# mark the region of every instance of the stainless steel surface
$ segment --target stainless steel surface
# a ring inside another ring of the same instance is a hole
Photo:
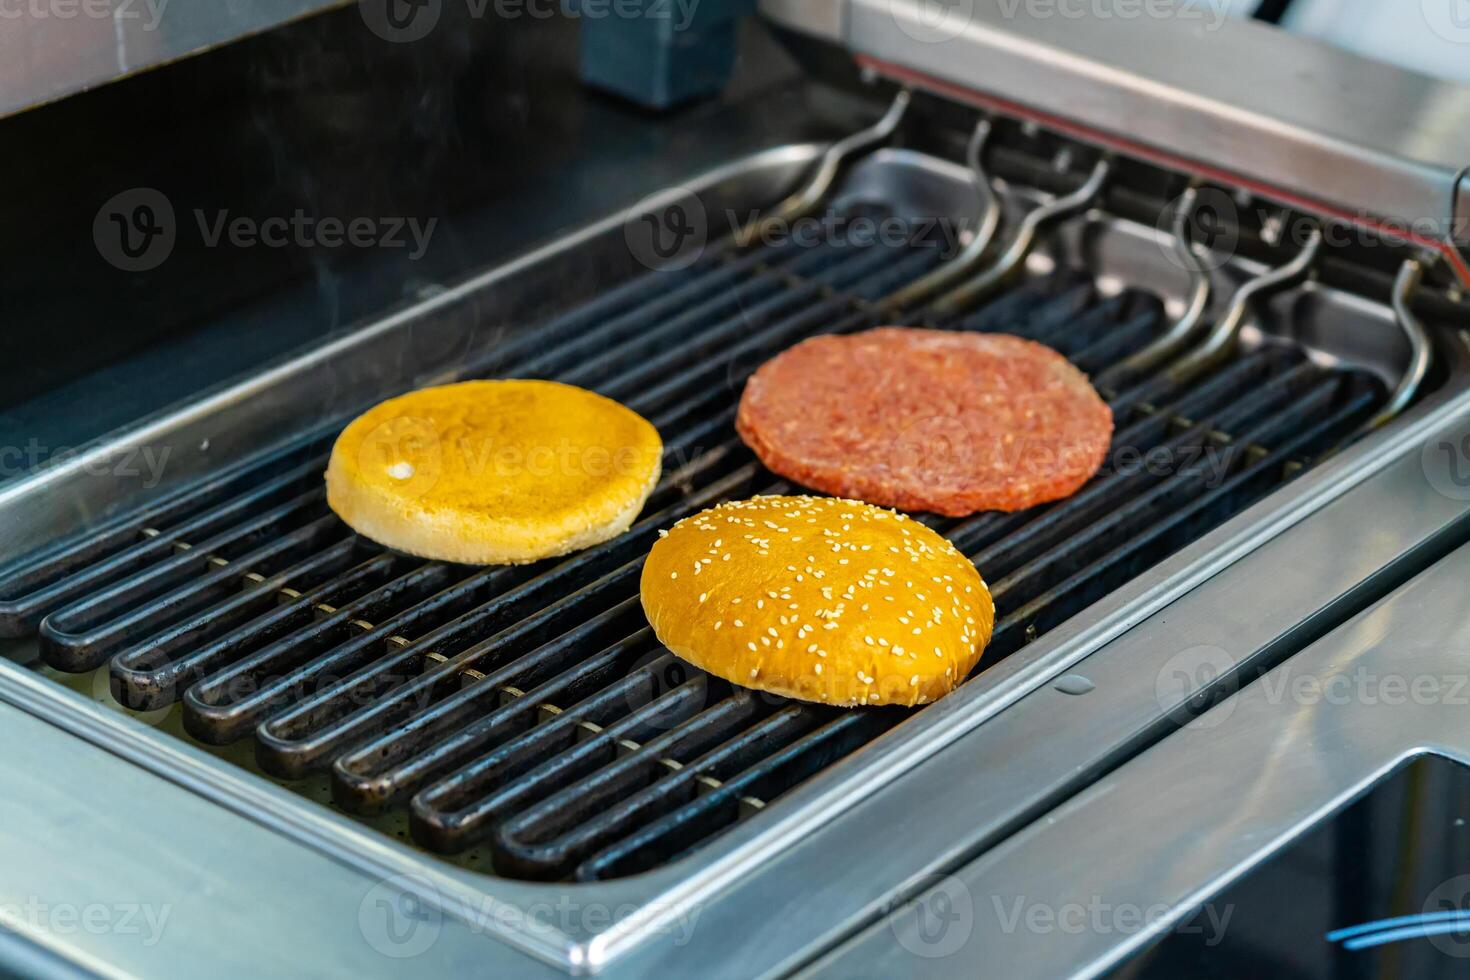
[[[1003,207],[984,166],[984,152],[993,127],[991,119],[983,118],[977,123],[967,146],[966,159],[975,193],[981,207],[980,223],[968,245],[954,259],[885,298],[882,305],[895,311],[906,309],[919,300],[929,297],[964,275],[984,257],[1000,227]]]
[[[759,11],[768,19],[785,27],[806,35],[835,41],[843,36],[847,6],[842,0],[759,0]]]
[[[1189,352],[1169,368],[1170,373],[1179,377],[1191,377],[1203,372],[1230,354],[1239,342],[1240,334],[1256,302],[1261,298],[1300,284],[1309,274],[1321,251],[1323,240],[1322,231],[1314,228],[1304,246],[1292,261],[1278,268],[1265,272],[1242,285],[1231,299],[1227,310],[1198,346]],[[1414,369],[1412,362],[1404,374],[1407,378]]]
[[[1409,404],[1428,373],[1431,364],[1432,344],[1426,328],[1412,309],[1413,297],[1422,281],[1424,266],[1420,260],[1414,258],[1404,263],[1394,285],[1392,300],[1395,315],[1410,345],[1411,353],[1410,363],[1383,409],[1370,423],[1370,427],[1375,428],[1389,421]]]
[[[842,166],[852,158],[885,142],[895,133],[911,102],[911,94],[906,90],[900,90],[882,117],[872,125],[832,144],[824,151],[813,173],[807,181],[766,213],[736,232],[736,240],[744,243],[762,240],[770,229],[782,227],[807,214],[821,203],[831,190]]]
[[[1117,965],[1213,896],[1407,759],[1431,752],[1470,764],[1470,718],[1460,705],[1470,624],[1464,615],[1464,583],[1470,576],[1470,548],[1461,548],[1388,597],[1159,743],[938,886],[974,898],[973,928],[956,955],[926,961],[904,949],[917,947],[918,905],[875,924],[809,971],[815,976],[977,976],[1003,962],[1006,977],[1096,976]],[[1074,905],[1159,909],[1162,914],[1131,929],[1007,930],[996,910],[1021,896],[1028,905],[1056,909]],[[1253,610],[1247,602],[1276,583],[1258,583],[1255,588],[1219,596],[1218,613],[1246,626]],[[1393,696],[1386,679],[1399,679],[1408,690],[1433,690],[1433,696]],[[1367,690],[1361,678],[1377,679]]]
[[[233,0],[229,2],[171,2],[167,0],[110,1],[99,3],[9,5],[0,34],[0,117],[22,111],[318,12],[345,5],[352,0]]]
[[[1306,40],[1249,20],[1218,17],[1208,4],[1178,4],[1153,17],[1058,16],[1053,8],[988,0],[944,7],[921,0],[822,0],[821,12],[792,20],[784,4],[766,9],[767,17],[845,45],[864,65],[904,81],[1011,111],[1018,111],[1136,154],[1362,225],[1414,222],[1419,243],[1441,250],[1455,215],[1462,167],[1470,160],[1470,128],[1464,125],[1470,89]],[[1454,255],[1457,272],[1470,282],[1463,256]]]
[[[1099,160],[1088,177],[1076,190],[1035,207],[1025,215],[1013,239],[995,263],[967,282],[951,290],[932,304],[933,311],[939,315],[952,314],[990,295],[1010,281],[1029,255],[1042,229],[1053,223],[1078,214],[1087,209],[1102,191],[1111,169],[1107,160]]]
[[[1099,736],[1093,715],[1071,730],[991,753],[992,734],[1009,746],[1005,732],[1056,676],[1104,648],[1123,673],[1088,696],[1087,709],[1120,725],[1159,716],[1151,675],[1138,669],[1160,650],[1117,639],[1151,616],[1178,625],[1181,616],[1160,611],[1187,598],[1204,605],[1183,620],[1210,623],[1212,578],[1259,578],[1287,555],[1310,554],[1324,526],[1339,534],[1343,512],[1360,527],[1364,508],[1389,530],[1348,562],[1328,564],[1296,591],[1278,588],[1254,611],[1254,636],[1290,628],[1306,604],[1322,604],[1438,531],[1454,516],[1443,507],[1385,507],[1421,441],[1470,405],[1458,361],[1448,383],[1392,428],[1351,448],[983,674],[937,706],[822,774],[688,859],[646,875],[607,884],[543,886],[486,877],[431,860],[163,734],[118,718],[14,664],[0,664],[0,699],[45,718],[238,813],[269,813],[268,827],[369,877],[406,875],[425,905],[479,933],[488,957],[527,954],[564,970],[634,976],[687,968],[691,957],[716,974],[751,976],[796,961],[816,941],[835,937],[945,852],[934,841],[972,842],[985,826],[1065,784],[1077,760],[1117,744]],[[570,268],[585,270],[625,247],[621,215],[344,340],[318,348],[264,376],[98,447],[93,460],[114,459],[143,443],[193,447],[212,434],[215,457],[196,449],[194,471],[281,439],[285,418],[304,419],[411,384],[450,377],[464,350],[466,322],[490,323],[473,341],[492,342],[529,292]],[[1409,355],[1389,309],[1315,285],[1262,314],[1242,343],[1269,343],[1274,332],[1300,340],[1323,361],[1350,361],[1397,379]],[[1038,244],[1035,262],[1086,259],[1106,292],[1127,281],[1182,302],[1190,278],[1167,258],[1170,238],[1154,229],[1095,215],[1069,224]],[[925,214],[972,215],[976,203],[966,167],[906,151],[882,150],[856,166],[837,197],[880,194]],[[55,502],[75,497],[122,506],[140,490],[77,465],[39,476],[0,496],[0,522],[17,550],[81,524],[87,515],[60,511]],[[692,185],[711,210],[731,199],[747,205],[777,198],[821,153],[820,146],[779,148]],[[947,791],[971,793],[971,809],[912,808],[913,794],[891,788],[958,756],[970,769],[945,766]],[[543,929],[527,910],[564,897],[622,910],[616,921],[582,919]],[[984,741],[979,758],[1029,762],[998,782],[974,768],[973,750],[944,751],[970,736]],[[806,913],[768,920],[769,895],[791,895],[802,885]],[[678,944],[675,927],[697,911],[701,925],[693,947]],[[1259,270],[1233,264],[1217,272],[1237,282]],[[767,921],[758,949],[750,948],[751,917]],[[890,849],[872,846],[911,825]],[[1057,728],[1056,706],[1049,704],[1046,724]]]
[[[391,874],[366,872],[229,811],[27,713],[0,704],[0,735],[8,744],[26,747],[26,765],[0,767],[0,865],[0,925],[88,975],[114,976],[243,978],[267,976],[402,977],[407,966],[417,973],[516,976],[559,975],[506,945],[485,943],[482,933],[453,918],[426,915],[416,923],[380,906],[394,897]],[[87,710],[86,703],[69,694],[62,711]],[[141,728],[129,719],[108,719],[115,724]],[[412,960],[394,956],[418,950]]]

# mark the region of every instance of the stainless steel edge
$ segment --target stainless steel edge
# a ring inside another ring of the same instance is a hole
[[[226,2],[151,0],[105,0],[100,3],[7,4],[0,44],[0,117],[21,111],[319,12],[346,5],[354,0],[233,0]]]
[[[810,32],[813,22],[842,26],[841,43],[855,54],[912,70],[1011,104],[1112,135],[1119,140],[1364,218],[1433,222],[1428,234],[1439,244],[1450,226],[1457,176],[1470,159],[1470,129],[1465,122],[1470,89],[1362,57],[1246,19],[1229,18],[1219,5],[1198,3],[1150,5],[1147,11],[1075,6],[1069,15],[1062,6],[983,0],[945,6],[924,0],[824,0],[820,15],[774,3],[764,9],[772,21]]]
[[[802,34],[834,42],[840,41],[845,34],[845,15],[847,8],[845,0],[759,0],[759,12],[771,22]]]
[[[825,831],[873,805],[878,792],[987,722],[1082,659],[1303,520],[1402,459],[1457,415],[1470,410],[1470,394],[1457,387],[1439,393],[1373,440],[1356,446],[1212,533],[1070,622],[995,667],[942,703],[795,791],[759,819],[739,826],[694,857],[648,875],[604,885],[566,886],[560,890],[460,872],[374,834],[243,771],[232,769],[196,749],[141,726],[128,724],[13,665],[0,665],[0,698],[42,716],[200,793],[372,875],[412,875],[425,891],[424,900],[449,916],[479,923],[486,907],[498,912],[486,932],[567,971],[619,973],[675,963],[683,950],[669,942],[669,925],[693,911],[713,922],[744,908],[734,896],[814,873],[811,861],[796,857],[837,840],[837,856],[844,856],[844,845]],[[545,929],[516,915],[551,895],[565,894],[629,910],[618,922]],[[868,869],[863,879],[827,897],[832,921],[848,923],[910,872],[899,864]],[[761,956],[772,963],[796,953],[775,943]],[[331,347],[369,357],[373,345],[362,346]],[[238,411],[243,393],[214,405]],[[186,428],[208,420],[185,413],[179,423]],[[278,394],[280,389],[246,386],[240,392]],[[403,320],[395,319],[375,330],[406,329]],[[283,368],[289,378],[308,369],[294,363]],[[905,859],[921,867],[928,857],[910,854]],[[596,226],[611,234],[620,218]],[[701,932],[701,946],[723,943]],[[475,281],[498,282],[505,269]],[[902,151],[887,151],[887,159],[902,159]],[[810,162],[816,149],[796,154]]]
[[[1462,548],[1365,612],[1061,806],[935,887],[975,897],[973,928],[964,947],[945,959],[924,960],[913,955],[918,904],[900,908],[813,965],[807,976],[977,976],[986,964],[1004,963],[1007,977],[1097,976],[1116,966],[1331,812],[1336,811],[1402,762],[1429,752],[1470,764],[1470,715],[1446,699],[1404,697],[1295,697],[1281,692],[1306,689],[1332,690],[1333,679],[1360,676],[1460,682],[1465,678],[1464,651],[1470,643],[1470,623],[1464,616],[1464,582],[1470,578],[1470,548]],[[1077,902],[1169,910],[1134,930],[1050,930],[1043,936],[1006,928],[985,900],[997,897],[1057,909]]]
[[[201,976],[246,980],[263,976],[402,977],[407,973],[563,977],[567,971],[536,961],[509,944],[485,942],[491,911],[472,921],[421,911],[415,919],[386,920],[379,903],[394,901],[398,885],[420,882],[419,873],[397,878],[350,864],[218,806],[193,788],[160,782],[146,766],[124,760],[27,713],[0,704],[0,740],[24,749],[26,764],[0,767],[0,929],[36,946],[22,976],[47,976],[43,956],[63,975],[164,978]]]

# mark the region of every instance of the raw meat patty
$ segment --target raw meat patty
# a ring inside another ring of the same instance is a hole
[[[800,343],[763,365],[749,380],[740,404],[736,425],[741,436],[771,471],[826,493],[908,510],[962,516],[985,510],[1015,511],[1071,495],[1099,469],[1108,451],[1113,429],[1112,413],[1079,370],[1043,344],[1008,335],[884,327],[856,334],[819,336]]]

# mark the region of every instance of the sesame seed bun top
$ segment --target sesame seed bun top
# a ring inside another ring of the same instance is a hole
[[[740,685],[803,700],[844,706],[927,703],[954,689],[974,667],[993,630],[994,608],[989,591],[973,564],[940,535],[906,516],[855,501],[801,496],[757,498],[720,505],[679,522],[655,544],[642,570],[642,604],[657,636],[675,654],[710,673]]]

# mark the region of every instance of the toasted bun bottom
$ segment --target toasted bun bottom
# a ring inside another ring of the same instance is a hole
[[[393,550],[428,559],[476,565],[502,565],[525,564],[576,552],[619,536],[630,528],[661,476],[661,467],[654,468],[642,493],[609,520],[590,525],[571,519],[556,527],[535,527],[454,513],[423,513],[417,518],[407,518],[395,500],[383,499],[328,470],[328,505],[356,532]]]
[[[715,507],[678,523],[654,546],[645,564],[641,586],[643,608],[657,636],[672,652],[703,670],[739,685],[802,700],[842,706],[928,703],[956,688],[975,666],[993,631],[994,607],[989,591],[973,564],[936,532],[900,514],[850,500],[804,497],[760,497]]]
[[[561,555],[613,538],[631,526],[661,476],[662,443],[653,425],[620,404],[576,387],[543,381],[483,381],[425,389],[382,403],[350,423],[335,443],[326,475],[328,505],[355,531],[390,548],[425,558],[472,564],[521,564]]]

